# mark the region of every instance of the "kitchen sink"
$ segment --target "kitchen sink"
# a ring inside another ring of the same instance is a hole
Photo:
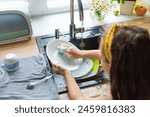
[[[99,47],[100,37],[98,36],[94,36],[96,37],[84,38],[83,41],[84,45],[82,48],[82,44],[81,46],[82,42],[81,39],[73,39],[69,41],[72,43],[78,48],[82,50],[83,48],[83,50],[87,50],[98,49]]]
[[[97,49],[99,48],[99,45],[101,37],[104,32],[104,29],[100,26],[96,26],[98,27],[93,27],[85,29],[84,33],[82,34],[83,38],[83,42],[85,43],[85,46],[83,47],[80,46],[81,42],[82,42],[80,36],[82,35],[79,33],[77,33],[75,39],[70,39],[69,37],[69,33],[62,33],[66,36],[60,36],[59,38],[64,40],[69,41],[74,44],[77,48],[86,50]],[[82,77],[74,79],[77,81],[77,82],[80,88],[83,88],[95,85],[102,83],[105,83],[106,79],[107,76],[103,70],[100,70],[99,74],[95,76],[86,78]],[[45,58],[47,66],[47,69],[51,72],[52,72],[51,65],[51,63],[48,58],[46,54],[46,46],[49,41],[54,40],[56,39],[54,34],[49,34],[51,35],[47,35],[36,37],[36,39],[37,45],[41,54],[43,54]],[[58,88],[58,92],[61,93],[67,92],[67,88],[66,83],[64,76],[55,74],[54,77],[55,82]]]
[[[76,36],[78,38],[74,39],[70,39],[69,41],[74,44],[77,48],[87,50],[98,49],[99,47],[101,37],[104,32],[104,29],[103,28],[99,26],[100,27],[89,28],[91,29],[86,29],[84,33],[82,35],[83,35],[83,39],[82,40],[81,40],[81,33],[77,33]],[[83,48],[81,45],[82,41],[83,40],[84,46]]]

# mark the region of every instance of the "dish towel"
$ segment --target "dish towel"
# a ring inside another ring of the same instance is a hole
[[[58,99],[58,91],[55,83],[53,79],[54,78],[51,78],[37,85],[32,89],[30,89],[30,90],[26,88],[27,86],[30,82],[34,82],[44,78],[50,73],[46,68],[46,63],[43,55],[42,54],[38,55],[19,59],[20,65],[18,70],[13,72],[9,72],[5,71],[3,67],[1,65],[1,69],[3,69],[5,73],[4,77],[2,78],[8,79],[7,82],[4,83],[6,84],[0,85],[0,99],[15,99],[13,100],[22,99],[30,99],[38,99],[42,100],[47,99],[55,100]],[[2,61],[0,61],[0,64],[2,64]]]

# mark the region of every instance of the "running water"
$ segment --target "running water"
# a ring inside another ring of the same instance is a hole
[[[85,44],[83,40],[83,31],[84,33],[83,26],[83,21],[81,21],[81,41],[80,46],[82,50],[85,46]]]

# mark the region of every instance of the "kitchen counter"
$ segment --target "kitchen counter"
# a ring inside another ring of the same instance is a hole
[[[15,54],[19,57],[22,57],[36,55],[39,53],[36,43],[35,39],[33,36],[32,38],[27,40],[14,43],[7,44],[3,45],[0,45],[0,59],[3,59],[6,54],[9,53],[17,53]]]
[[[8,52],[12,52],[16,53],[18,57],[22,57],[27,56],[35,55],[39,53],[34,37],[33,37],[30,39],[25,41],[9,44],[4,45],[0,45],[0,59],[2,59]],[[130,25],[134,25],[142,27],[148,29],[150,33],[150,17],[148,17],[146,18],[135,20],[123,22],[117,23],[119,24],[126,25],[126,24]],[[85,94],[83,95],[92,96],[100,95],[100,91],[101,87],[106,85],[108,84],[103,84],[105,85],[100,85],[94,86],[87,88],[82,89],[82,92]],[[68,99],[68,95],[65,93],[60,95],[60,99]],[[104,27],[106,30],[113,24],[106,24],[108,25],[104,25]]]

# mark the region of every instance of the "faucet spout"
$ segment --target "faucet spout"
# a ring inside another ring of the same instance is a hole
[[[83,6],[81,0],[78,0],[78,5],[79,13],[80,21],[84,21]]]
[[[74,20],[74,0],[70,0],[70,16],[71,22],[69,31],[70,33],[70,39],[74,39],[75,38],[75,34],[78,32],[82,32],[80,31],[85,29],[77,28],[75,27]],[[79,14],[80,21],[83,21],[84,19],[83,8],[81,0],[77,0],[78,4]]]

